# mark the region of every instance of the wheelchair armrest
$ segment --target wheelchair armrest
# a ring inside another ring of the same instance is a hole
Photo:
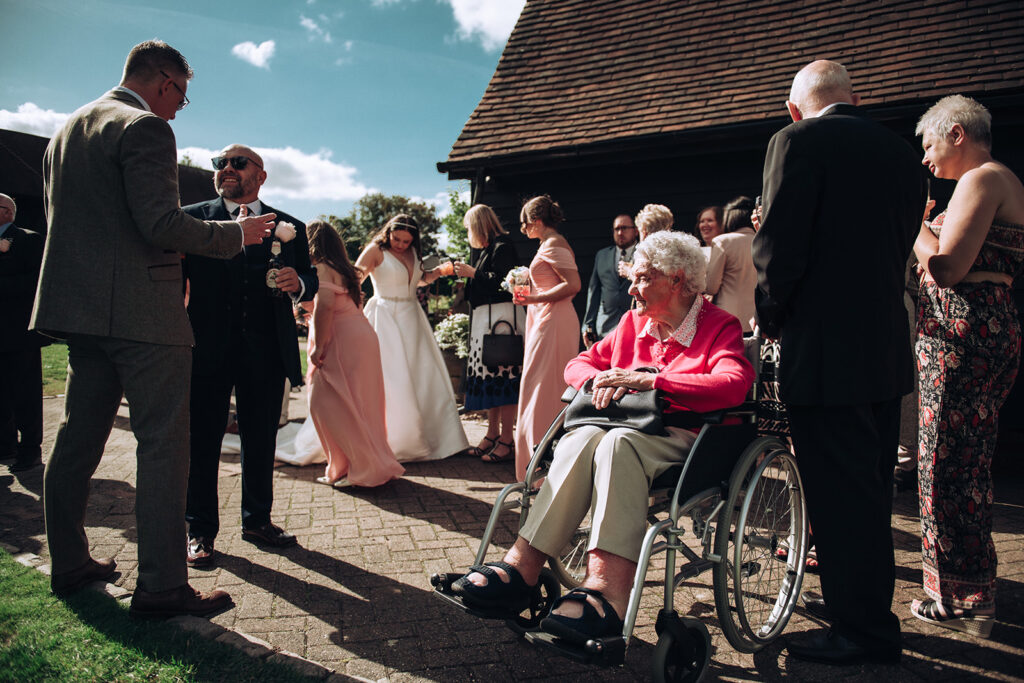
[[[680,427],[686,429],[699,429],[705,424],[719,425],[724,423],[726,419],[738,415],[752,414],[756,407],[753,402],[747,401],[740,405],[730,408],[702,413],[685,411],[664,414],[664,422],[666,426]]]
[[[579,390],[569,385],[565,390],[561,396],[560,400],[564,403],[570,403],[575,397]]]

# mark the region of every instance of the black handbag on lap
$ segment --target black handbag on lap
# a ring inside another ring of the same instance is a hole
[[[611,402],[604,410],[599,410],[593,406],[593,379],[586,382],[581,389],[575,393],[566,409],[564,424],[566,430],[587,425],[609,429],[619,427],[630,428],[648,434],[661,436],[666,434],[664,426],[663,412],[665,401],[658,390],[640,391],[628,391],[621,399]],[[657,372],[656,368],[640,367],[633,371]]]
[[[504,320],[500,320],[491,326],[491,305],[488,303],[488,324],[491,332],[482,336],[482,364],[493,371],[502,366],[522,366],[524,357],[524,341],[523,336],[517,333],[514,324]],[[497,331],[502,324],[510,328],[508,333],[498,333]],[[516,308],[513,304],[513,322],[516,322]]]

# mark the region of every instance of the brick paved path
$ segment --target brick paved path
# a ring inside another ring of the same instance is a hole
[[[200,589],[222,588],[231,592],[238,606],[212,620],[218,624],[261,638],[277,648],[297,653],[348,676],[387,681],[646,680],[655,637],[653,622],[661,600],[656,586],[647,591],[624,669],[606,670],[582,666],[525,645],[499,623],[479,621],[450,608],[432,596],[428,578],[432,572],[460,570],[470,564],[494,497],[512,477],[512,464],[488,465],[464,457],[407,466],[407,477],[377,490],[336,490],[314,483],[322,469],[282,466],[276,470],[274,520],[299,537],[299,546],[279,553],[265,552],[241,540],[239,517],[241,486],[237,456],[222,458],[220,485],[222,531],[216,542],[221,557],[213,570],[190,570],[190,582]],[[999,555],[998,622],[988,642],[925,625],[908,615],[909,600],[920,596],[919,531],[915,494],[900,494],[893,521],[897,553],[896,612],[903,621],[906,649],[901,667],[826,668],[785,658],[780,642],[755,655],[739,655],[724,641],[714,611],[709,578],[687,589],[700,602],[676,606],[704,619],[713,637],[712,662],[706,680],[832,680],[869,681],[1024,680],[1024,448],[1019,443],[1000,455],[1011,462],[997,471],[995,535]],[[134,502],[134,442],[123,405],[95,480],[86,524],[95,556],[115,555],[122,573],[116,583],[131,591],[136,581]],[[42,469],[16,476],[0,473],[0,542],[46,557],[40,497]],[[49,398],[45,401],[47,452],[62,410],[62,398]],[[811,631],[821,626],[799,608],[787,632]],[[516,518],[510,515],[498,536],[502,549],[512,541]],[[306,415],[302,395],[295,393],[290,404],[293,419]],[[483,432],[479,422],[465,421],[473,444]],[[804,589],[817,590],[817,578],[810,575]],[[648,583],[659,580],[653,568]]]

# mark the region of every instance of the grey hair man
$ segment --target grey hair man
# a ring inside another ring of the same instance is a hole
[[[851,664],[866,661],[898,662],[901,654],[899,619],[891,612],[895,575],[891,525],[893,472],[897,450],[900,398],[913,387],[908,321],[903,304],[904,272],[925,204],[926,183],[915,153],[906,141],[862,115],[847,70],[837,62],[818,60],[806,66],[795,76],[786,106],[794,122],[776,134],[770,142],[764,168],[762,225],[752,244],[757,271],[756,318],[763,333],[781,341],[780,392],[788,412],[795,453],[800,466],[820,566],[821,588],[833,627],[804,643],[790,643],[789,653],[798,658],[834,664]]]
[[[232,604],[226,592],[199,593],[188,585],[185,558],[185,491],[189,459],[189,401],[192,334],[182,301],[181,252],[228,258],[269,234],[273,214],[238,222],[199,221],[180,210],[175,139],[168,122],[188,104],[186,92],[193,73],[183,55],[162,41],[152,40],[136,45],[127,57],[120,85],[75,112],[49,142],[44,158],[44,193],[48,232],[31,326],[35,329],[68,341],[69,367],[64,414],[44,474],[45,521],[52,566],[51,589],[60,595],[113,574],[114,559],[92,559],[84,527],[90,480],[98,466],[123,396],[128,400],[132,428],[137,441],[136,515],[138,531],[138,579],[130,611],[144,616],[206,615]]]

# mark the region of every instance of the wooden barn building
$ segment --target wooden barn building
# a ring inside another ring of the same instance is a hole
[[[770,136],[790,122],[784,105],[794,73],[813,59],[828,58],[845,64],[868,114],[904,136],[919,150],[913,131],[917,119],[940,97],[957,92],[975,97],[992,110],[996,156],[1024,176],[1024,2],[1009,0],[528,0],[485,92],[439,169],[451,178],[471,180],[473,201],[493,206],[509,230],[517,234],[520,203],[534,194],[548,193],[562,205],[568,219],[564,227],[586,284],[596,250],[611,243],[611,222],[619,212],[634,214],[646,203],[662,203],[674,212],[676,229],[693,230],[698,209],[743,195],[759,196],[764,156]],[[520,255],[526,263],[536,245],[520,241]],[[938,200],[951,190],[938,183]],[[586,292],[575,299],[581,313]]]

